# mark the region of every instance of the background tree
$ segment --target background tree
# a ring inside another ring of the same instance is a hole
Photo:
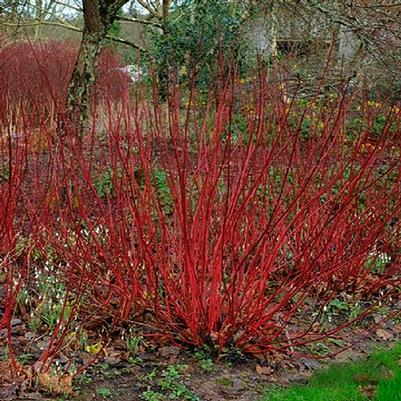
[[[75,120],[80,128],[82,129],[88,116],[90,108],[90,102],[96,77],[96,61],[103,44],[121,8],[128,0],[83,0],[83,9],[84,23],[82,39],[76,63],[73,72],[67,95],[67,110],[69,117]]]

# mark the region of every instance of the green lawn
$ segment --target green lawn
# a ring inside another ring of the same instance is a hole
[[[368,400],[379,401],[401,401],[401,370],[400,366],[401,358],[401,342],[391,350],[380,350],[375,352],[365,360],[344,364],[339,364],[317,372],[312,377],[306,386],[297,385],[288,389],[269,390],[264,397],[262,401],[364,401]]]

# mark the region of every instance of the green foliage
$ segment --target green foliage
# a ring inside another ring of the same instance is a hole
[[[148,389],[141,394],[141,398],[146,401],[159,401],[168,399],[173,400],[178,400],[197,401],[198,397],[188,389],[182,381],[182,373],[188,367],[185,365],[168,365],[161,373],[161,375],[158,374],[157,368],[155,368],[147,375],[147,379],[152,383],[152,387],[149,385]],[[158,387],[159,391],[153,389]],[[157,379],[158,375],[160,379]]]
[[[373,273],[378,274],[382,274],[385,270],[386,266],[391,262],[391,256],[383,252],[371,252],[368,256],[365,262],[365,267]]]
[[[166,80],[171,73],[178,73],[182,82],[189,79],[189,72],[193,71],[196,65],[198,71],[197,86],[207,86],[210,80],[210,69],[218,59],[219,47],[226,56],[234,49],[235,54],[240,47],[237,39],[241,20],[241,10],[234,3],[215,0],[202,1],[184,0],[181,5],[174,10],[162,31],[149,31],[149,37],[153,59],[158,63],[159,79],[164,76]]]
[[[329,369],[320,371],[314,374],[306,386],[295,386],[289,389],[279,389],[268,391],[262,401],[366,401],[368,393],[372,393],[374,401],[401,401],[401,394],[399,390],[401,387],[401,370],[399,364],[399,360],[401,356],[401,344],[398,344],[395,348],[389,351],[380,350],[374,353],[368,359],[357,362],[332,366]]]
[[[18,355],[17,359],[19,363],[20,363],[23,365],[34,362],[35,360],[35,355],[31,353],[23,353],[25,354]]]
[[[164,170],[156,170],[153,175],[152,180],[153,178],[153,185],[155,186],[161,206],[167,214],[171,214],[173,209],[173,200],[171,196],[170,189],[167,180],[167,176]]]
[[[320,342],[318,342],[308,346],[308,350],[311,354],[316,355],[324,356],[328,354],[329,352],[329,348],[324,344]]]
[[[346,302],[342,301],[339,299],[333,299],[329,304],[329,306],[335,309],[342,311],[347,311],[350,309],[350,305]]]
[[[105,387],[101,387],[97,389],[96,390],[96,394],[103,398],[107,398],[111,397],[111,390]]]
[[[140,398],[146,401],[160,401],[163,399],[163,395],[161,393],[157,392],[154,391],[149,388],[145,391],[141,393]]]
[[[113,22],[108,32],[108,35],[114,38],[119,38],[121,33],[121,23],[118,18]],[[120,17],[123,13],[122,9],[120,9],[117,14],[117,17]]]
[[[195,352],[194,355],[197,360],[199,365],[201,369],[208,373],[212,372],[214,370],[214,366],[213,361],[210,357],[210,353],[209,348],[205,347],[202,349],[200,349]]]
[[[140,363],[141,359],[137,356],[139,349],[140,344],[144,341],[143,340],[142,336],[136,335],[132,336],[130,336],[127,340],[127,349],[129,353],[129,357],[128,360],[132,365],[136,365]]]
[[[31,316],[27,326],[32,332],[36,332],[39,328],[44,326],[49,330],[53,330],[60,320],[68,320],[72,311],[72,305],[68,302],[64,304],[64,300],[66,292],[64,283],[62,283],[60,278],[51,274],[55,269],[52,263],[50,255],[49,259],[45,261],[44,272],[35,271],[36,281],[36,291],[41,295],[38,301],[35,294],[29,292],[25,287],[18,293],[17,304],[20,308],[25,304],[31,312]]]
[[[98,194],[100,198],[106,198],[106,197],[111,195],[113,190],[113,184],[112,182],[113,174],[111,169],[107,169],[101,174],[100,174],[96,177],[95,177],[93,181],[95,189]]]

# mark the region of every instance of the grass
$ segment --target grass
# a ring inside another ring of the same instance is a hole
[[[362,401],[366,400],[381,401],[401,401],[401,370],[400,366],[401,350],[401,343],[390,350],[379,350],[371,354],[367,359],[355,362],[335,365],[327,369],[316,372],[311,378],[308,384],[304,386],[297,385],[288,389],[279,389],[271,390],[264,396],[263,401]]]

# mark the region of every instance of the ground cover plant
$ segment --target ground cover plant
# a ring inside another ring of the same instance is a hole
[[[111,338],[131,333],[157,345],[172,343],[188,349],[207,347],[211,356],[224,355],[234,357],[271,352],[305,353],[310,344],[339,335],[342,329],[383,306],[400,300],[400,221],[401,199],[400,139],[400,109],[395,105],[370,101],[367,96],[356,97],[340,86],[337,93],[323,93],[324,77],[313,96],[304,99],[296,90],[288,97],[285,74],[260,67],[254,78],[244,85],[233,62],[221,64],[208,95],[197,92],[195,87],[184,88],[172,80],[168,102],[159,102],[157,88],[151,87],[148,94],[139,88],[134,101],[125,96],[117,100],[107,90],[93,106],[92,117],[83,136],[64,119],[53,97],[38,97],[34,115],[19,99],[14,102],[13,93],[32,93],[31,80],[20,80],[20,91],[10,90],[12,81],[2,87],[0,153],[0,250],[4,296],[0,301],[2,341],[7,347],[2,368],[16,372],[24,382],[36,380],[56,392],[71,392],[71,379],[103,353]],[[17,318],[29,328],[30,336],[15,344],[13,332]],[[1,50],[7,57],[22,57],[8,45]],[[132,337],[125,347],[138,346]],[[86,359],[77,356],[78,349],[86,352]],[[51,93],[60,89],[48,82]],[[41,52],[33,52],[40,62]],[[41,347],[34,345],[45,337]]]
[[[335,365],[325,370],[316,372],[311,378],[309,382],[306,386],[299,386],[286,390],[274,390],[268,392],[264,400],[269,401],[318,401],[322,400],[343,401],[362,401],[368,399],[372,399],[378,401],[392,400],[396,401],[401,399],[401,395],[399,390],[401,385],[401,372],[399,362],[401,354],[401,349],[399,344],[391,350],[382,350],[374,352],[368,359],[351,363]]]

